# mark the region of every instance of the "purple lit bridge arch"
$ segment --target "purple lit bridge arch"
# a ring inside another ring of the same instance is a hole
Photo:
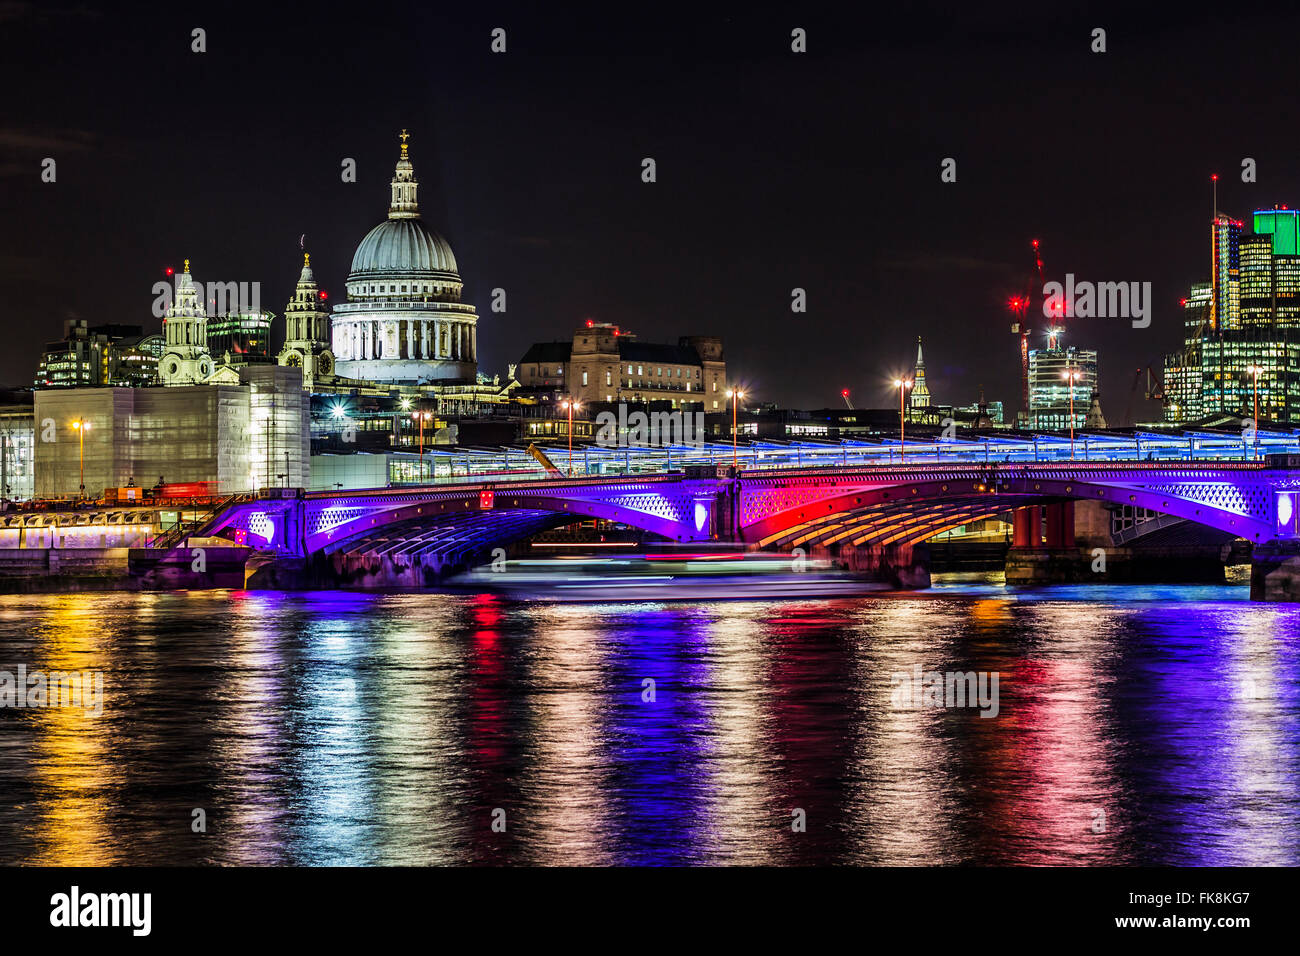
[[[305,557],[342,553],[414,557],[450,570],[484,558],[492,549],[586,517],[617,521],[680,543],[725,539],[755,549],[785,549],[816,544],[865,546],[915,543],[962,524],[1037,504],[1084,500],[1139,507],[1199,523],[1256,543],[1300,537],[1300,469],[1271,468],[1255,462],[1059,462],[980,465],[965,463],[742,471],[740,477],[691,477],[677,473],[618,477],[502,481],[330,493],[286,491],[285,499],[263,498],[227,506],[201,533],[233,538],[258,550]]]
[[[344,553],[415,559],[447,568],[461,567],[496,548],[578,520],[600,518],[623,523],[677,542],[712,540],[719,483],[714,479],[685,479],[675,473],[610,479],[532,480],[306,494],[301,500],[257,500],[227,508],[204,531],[208,534],[220,534],[260,550],[273,550],[305,557]]]

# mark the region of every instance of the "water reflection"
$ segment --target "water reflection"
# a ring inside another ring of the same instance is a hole
[[[7,863],[434,864],[957,863],[1084,864],[1295,864],[1300,861],[1300,637],[1300,608],[1245,604],[1230,589],[1048,589],[1021,593],[976,585],[863,600],[572,605],[513,603],[491,596],[245,593],[9,597],[0,602],[0,669],[104,670],[106,704],[98,719],[69,708],[0,709],[0,858]],[[892,696],[892,675],[922,671],[999,674],[999,714],[990,720],[971,707],[904,707]],[[191,826],[194,809],[205,811],[206,833]]]
[[[102,866],[116,863],[115,839],[110,826],[114,792],[119,782],[119,769],[110,758],[112,734],[103,726],[119,712],[105,701],[99,716],[89,711],[83,706],[45,707],[19,712],[31,720],[34,743],[31,754],[34,791],[29,797],[29,814],[35,821],[31,862],[42,865]],[[93,607],[70,596],[59,596],[33,631],[39,640],[27,665],[29,671],[93,673],[107,671],[107,648],[114,636],[102,628]],[[116,697],[118,688],[105,687],[105,695]]]

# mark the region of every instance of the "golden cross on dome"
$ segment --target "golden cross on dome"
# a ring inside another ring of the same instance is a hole
[[[190,272],[190,260],[186,259],[184,261],[184,268],[183,270],[186,274]]]
[[[310,254],[304,254],[304,267],[309,267],[310,263]]]
[[[406,159],[408,147],[406,141],[409,137],[408,131],[404,128],[399,136],[402,141],[401,146],[401,158]]]

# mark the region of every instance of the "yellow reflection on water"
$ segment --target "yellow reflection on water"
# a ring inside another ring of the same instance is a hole
[[[38,639],[38,659],[28,664],[28,670],[96,672],[105,673],[103,713],[95,717],[81,707],[43,707],[25,711],[36,724],[34,780],[40,810],[35,851],[31,862],[40,865],[101,866],[115,863],[114,840],[108,819],[118,781],[117,769],[107,753],[109,736],[105,725],[111,720],[113,687],[108,683],[108,637],[94,603],[77,594],[38,600],[44,607],[31,628]]]

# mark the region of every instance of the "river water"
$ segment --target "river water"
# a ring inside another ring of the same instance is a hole
[[[836,600],[585,605],[513,603],[489,595],[241,592],[135,593],[11,596],[0,599],[0,671],[102,671],[102,714],[71,707],[0,708],[0,862],[42,864],[957,864],[1300,864],[1300,607],[1250,604],[1241,587],[1058,587],[1012,592],[990,580],[938,586],[928,592]],[[918,669],[998,676],[997,708],[918,706]]]

